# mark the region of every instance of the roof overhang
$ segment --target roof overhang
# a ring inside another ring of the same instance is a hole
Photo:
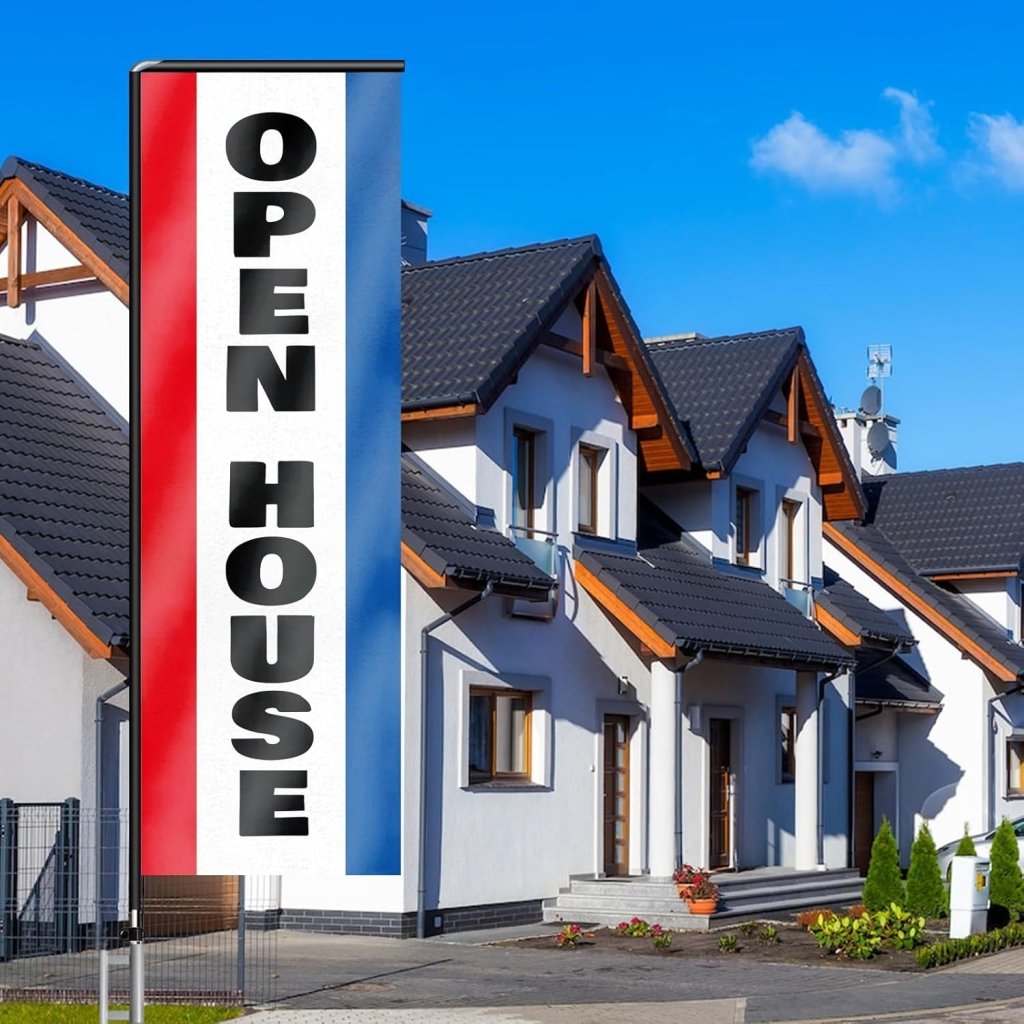
[[[979,644],[917,594],[904,582],[827,521],[823,526],[823,534],[827,540],[873,578],[898,598],[966,655],[1003,682],[1017,682],[1018,676],[996,659]]]
[[[492,586],[492,593],[529,601],[542,601],[548,599],[555,581],[547,588],[530,585],[524,585],[484,572],[472,577],[464,571],[455,574],[446,566],[437,567],[431,564],[404,539],[401,544],[401,564],[426,590],[469,591],[482,591],[489,582]]]
[[[21,214],[27,211],[81,262],[81,266],[21,275],[21,288],[50,286],[95,277],[125,305],[129,303],[129,284],[119,275],[24,182],[13,176],[0,183],[0,244],[7,244],[10,223],[20,224]],[[7,292],[10,286],[9,277],[2,280],[2,290]]]

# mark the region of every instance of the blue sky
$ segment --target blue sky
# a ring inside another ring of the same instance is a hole
[[[45,32],[6,51],[10,92],[1,149],[122,189],[127,184],[127,68],[144,57],[225,58],[403,57],[408,63],[403,88],[403,189],[406,197],[432,209],[431,254],[436,257],[596,232],[644,334],[692,330],[715,335],[802,323],[828,392],[836,402],[855,404],[865,383],[866,345],[889,342],[894,348],[894,374],[887,388],[887,409],[901,418],[900,467],[908,470],[1022,459],[1017,417],[1024,374],[1024,82],[1019,73],[1024,33],[1024,8],[1003,2],[962,6],[877,3],[735,3],[717,12],[706,4],[549,3],[515,4],[195,4],[121,6],[49,8]]]

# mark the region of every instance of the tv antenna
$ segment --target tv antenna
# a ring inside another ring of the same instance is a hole
[[[868,363],[867,378],[875,382],[891,376],[892,368],[892,345],[885,344],[883,345],[872,345],[867,348]]]

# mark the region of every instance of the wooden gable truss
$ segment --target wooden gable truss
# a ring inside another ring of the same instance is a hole
[[[127,307],[129,299],[129,285],[101,259],[95,252],[19,179],[11,178],[0,184],[0,246],[6,246],[6,276],[0,278],[0,290],[5,296],[6,305],[15,309],[21,304],[26,290],[97,279]],[[27,217],[32,217],[62,244],[79,262],[69,266],[41,271],[25,272],[20,230]]]

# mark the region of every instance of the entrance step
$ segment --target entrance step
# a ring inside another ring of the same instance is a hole
[[[554,898],[544,901],[544,921],[602,925],[613,925],[636,916],[668,928],[704,930],[737,919],[761,916],[779,918],[810,908],[847,906],[861,900],[863,880],[855,869],[801,872],[770,868],[738,873],[719,873],[713,876],[720,889],[720,901],[715,915],[692,915],[669,879],[642,876],[616,879],[576,878]]]

